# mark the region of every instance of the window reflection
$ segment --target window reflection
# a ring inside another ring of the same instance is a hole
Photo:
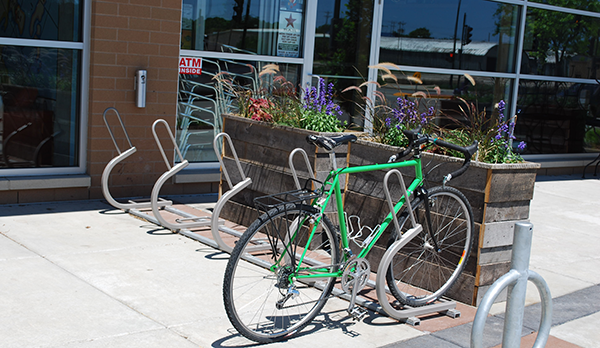
[[[409,97],[415,93],[420,92],[427,96],[423,105],[433,106],[437,113],[443,115],[437,121],[439,126],[452,127],[454,123],[467,121],[462,110],[466,110],[464,103],[473,103],[479,112],[485,111],[490,116],[496,103],[503,99],[508,105],[510,101],[510,94],[511,80],[503,78],[481,77],[471,77],[475,82],[475,86],[464,76],[454,76],[442,74],[428,74],[417,72],[405,72],[403,73],[395,73],[399,83],[388,83],[377,89],[384,94],[387,101],[394,103],[399,98]],[[409,78],[418,78],[423,84],[416,84]],[[435,88],[439,86],[439,93]]]
[[[22,0],[18,1],[14,0],[4,0],[0,2],[0,37],[69,41],[81,41],[80,33],[81,27],[81,8],[79,0]]]
[[[0,46],[0,88],[2,107],[0,114],[0,137],[2,141],[0,168],[9,167],[45,167],[76,166],[78,155],[79,124],[77,91],[79,90],[77,75],[80,57],[80,53],[74,50],[9,46]]]
[[[324,79],[328,83],[333,83],[335,90],[339,92],[351,86],[358,86],[366,80],[370,56],[374,4],[373,0],[318,0],[313,72]],[[350,93],[338,94],[335,99],[340,105],[344,114],[339,118],[351,127],[362,127],[364,123],[359,105],[363,105],[363,100],[357,95]],[[313,85],[318,83],[316,76],[312,81]]]
[[[516,136],[526,139],[527,144],[526,153],[545,154],[591,152],[598,152],[600,143],[598,135],[598,129],[593,129],[594,120],[600,117],[600,85],[549,81],[521,80],[519,87],[519,92],[517,106],[520,111],[515,131]]]
[[[597,78],[597,72],[600,66],[598,59],[600,55],[600,19],[540,9],[530,8],[528,11],[524,47],[522,73],[529,74],[581,78]]]
[[[419,0],[415,1],[385,1],[384,6],[380,58],[380,62],[392,62],[399,65],[404,65],[462,69],[480,71],[505,72],[514,72],[517,22],[518,22],[518,7],[513,5],[481,0],[457,0],[453,1],[439,0]]]
[[[318,2],[314,60],[314,73],[319,74],[351,76],[367,76],[367,67],[369,63],[373,16],[373,0],[326,0]]]
[[[595,12],[600,12],[600,1],[596,0],[577,0],[573,1],[557,0],[530,0],[528,1],[542,3],[550,5],[558,6],[568,8],[577,9]]]
[[[184,158],[191,163],[210,162],[217,162],[212,143],[215,135],[222,131],[222,115],[228,113],[235,113],[239,111],[238,97],[239,93],[246,93],[250,96],[256,97],[263,94],[274,95],[272,88],[282,81],[286,81],[286,86],[299,86],[301,69],[300,65],[288,64],[278,64],[277,83],[272,74],[261,74],[264,68],[269,67],[269,63],[252,61],[229,60],[225,59],[215,60],[202,58],[202,73],[195,75],[179,74],[179,92],[176,140]]]
[[[242,0],[228,0],[224,1],[210,0],[183,0],[182,10],[181,49],[212,51],[292,57],[301,57],[304,20],[304,0],[264,0],[260,1]]]

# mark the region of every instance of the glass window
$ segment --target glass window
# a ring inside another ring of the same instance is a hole
[[[516,137],[524,139],[528,144],[525,153],[542,154],[598,152],[600,144],[599,129],[594,129],[591,125],[596,118],[600,117],[600,85],[549,81],[521,80],[519,87],[517,106],[520,111],[515,130]]]
[[[455,122],[467,121],[462,111],[466,109],[464,103],[473,103],[480,113],[485,110],[489,116],[494,109],[495,104],[502,100],[510,105],[512,80],[503,78],[481,77],[471,77],[475,82],[475,86],[464,76],[410,72],[394,73],[399,82],[388,79],[378,91],[382,92],[386,99],[393,107],[397,99],[408,97],[417,92],[423,92],[427,100],[421,105],[433,106],[435,110],[442,114],[438,121],[440,126],[451,126]],[[420,79],[423,84],[416,84],[409,79],[415,77]],[[439,86],[439,93],[435,90]]]
[[[77,42],[81,41],[81,8],[79,0],[60,1],[58,0],[4,0],[0,2],[0,37],[65,41],[70,41]]]
[[[369,64],[372,30],[374,0],[326,0],[318,2],[314,60],[314,74],[337,75],[359,77],[368,75],[367,68]]]
[[[242,0],[183,0],[182,19],[181,49],[205,51],[211,51],[266,55],[297,58],[302,56],[302,39],[304,23],[304,0],[264,0],[260,1]]]
[[[582,10],[597,12],[600,12],[600,1],[596,0],[530,0],[528,1],[542,3],[550,5]]]
[[[412,1],[384,1],[380,54],[380,62],[391,62],[399,65],[403,65],[499,72],[515,72],[516,33],[519,15],[519,7],[490,1],[472,0],[416,0]]]
[[[597,72],[600,66],[600,19],[571,14],[532,8],[528,8],[522,67],[520,73],[563,77],[586,78],[590,79],[597,78]]]
[[[78,76],[81,51],[66,49],[12,46],[0,46],[0,94],[1,98],[0,119],[0,137],[2,141],[0,164],[0,168],[13,167],[65,167],[78,165],[79,123],[79,81]]]
[[[313,70],[314,74],[324,79],[327,84],[333,83],[336,94],[336,100],[341,106],[343,113],[339,118],[347,123],[351,128],[362,127],[364,121],[362,117],[358,116],[361,112],[359,105],[364,104],[361,98],[353,93],[341,93],[346,87],[357,86],[367,80],[370,55],[374,4],[373,0],[318,0]],[[312,81],[313,85],[318,85],[318,79],[315,75]]]
[[[238,113],[240,106],[240,95],[245,100],[251,97],[258,98],[267,94],[274,98],[278,95],[276,88],[287,93],[297,94],[297,87],[300,83],[301,65],[293,64],[274,64],[252,61],[216,60],[192,57],[183,57],[184,60],[188,58],[196,63],[189,63],[202,68],[192,70],[193,74],[179,73],[179,89],[178,112],[176,140],[184,158],[191,163],[208,162],[217,162],[213,147],[213,137],[222,130],[222,113]],[[274,70],[278,72],[273,74],[265,72]]]

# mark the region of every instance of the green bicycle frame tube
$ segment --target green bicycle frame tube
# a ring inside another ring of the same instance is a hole
[[[409,197],[423,181],[421,162],[421,158],[413,158],[415,159],[399,162],[350,167],[343,168],[336,171],[332,171],[325,181],[324,185],[330,185],[330,189],[324,194],[324,200],[318,200],[312,204],[320,208],[320,214],[315,222],[314,226],[306,245],[310,244],[331,197],[332,194],[335,194],[337,212],[341,236],[342,248],[345,249],[349,248],[348,232],[343,207],[339,176],[343,174],[351,174],[371,171],[411,167],[415,167],[415,178],[406,190]],[[365,257],[389,225],[393,220],[391,211],[381,224],[379,230],[371,241],[358,255],[358,257]],[[322,269],[323,273],[303,275],[296,275],[297,278],[337,277],[341,275],[342,269],[334,273],[330,272],[326,272],[326,269]],[[394,214],[397,214],[408,198],[403,196],[394,207]],[[307,249],[305,249],[298,264],[302,264]],[[310,271],[318,271],[315,268]]]

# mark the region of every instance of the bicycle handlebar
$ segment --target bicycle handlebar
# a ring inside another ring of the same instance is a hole
[[[469,167],[472,155],[477,152],[478,146],[477,141],[466,147],[464,147],[425,135],[419,134],[421,130],[421,125],[417,129],[411,130],[403,130],[404,135],[408,138],[409,144],[405,150],[397,155],[391,156],[388,162],[393,162],[408,155],[413,149],[415,145],[419,146],[426,143],[432,143],[442,147],[461,152],[465,157],[463,164],[460,168],[448,174],[444,178],[444,183],[449,181],[453,178],[462,175]]]

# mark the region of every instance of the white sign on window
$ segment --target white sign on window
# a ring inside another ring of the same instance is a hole
[[[295,58],[299,57],[302,28],[302,13],[298,12],[284,11],[280,11],[279,28],[279,33],[277,43],[277,56],[286,57],[291,57]]]

